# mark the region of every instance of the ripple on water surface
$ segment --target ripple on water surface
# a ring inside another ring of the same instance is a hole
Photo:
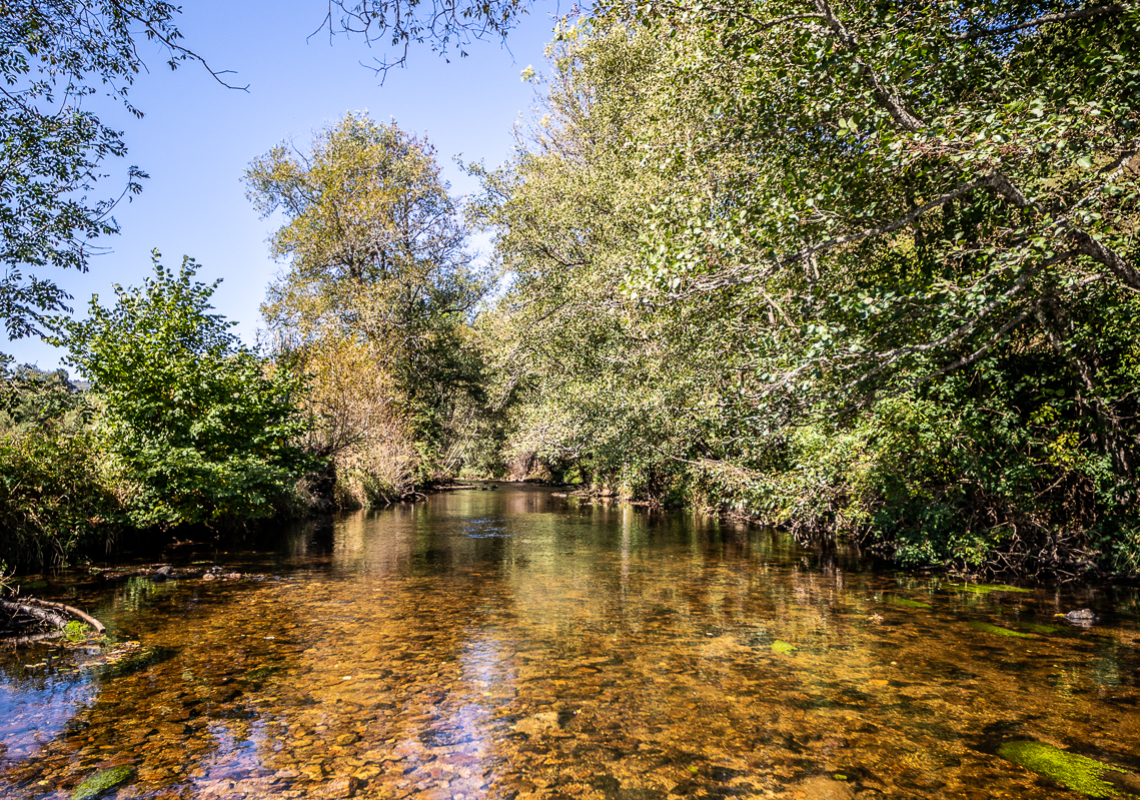
[[[1050,589],[1022,593],[1001,585],[984,591],[860,568],[856,562],[801,550],[779,535],[681,515],[652,515],[616,504],[590,504],[531,487],[434,495],[425,503],[340,519],[331,530],[284,531],[277,552],[218,555],[257,579],[152,581],[79,579],[53,586],[105,619],[116,637],[140,645],[115,665],[84,664],[83,655],[46,646],[0,651],[0,798],[67,798],[101,770],[131,767],[104,797],[600,798],[626,800],[670,797],[913,798],[1140,796],[1140,734],[1136,599],[1127,593],[1065,597]],[[1097,604],[1102,624],[1087,630],[1056,623],[1053,613]],[[1051,763],[1080,773],[1042,776]]]

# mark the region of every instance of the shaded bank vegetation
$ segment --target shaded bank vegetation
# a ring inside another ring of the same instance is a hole
[[[1086,7],[1078,3],[899,6],[880,3],[774,2],[600,8],[560,23],[545,74],[531,73],[539,103],[506,165],[468,165],[483,189],[464,204],[452,196],[426,140],[354,113],[318,132],[308,147],[283,144],[252,162],[244,177],[254,207],[285,221],[269,242],[284,269],[267,294],[265,350],[246,350],[208,310],[209,288],[164,270],[82,324],[60,317],[51,327],[93,389],[77,394],[63,378],[22,370],[5,374],[3,449],[9,559],[29,564],[105,545],[114,531],[206,524],[218,529],[279,513],[393,502],[453,476],[546,478],[643,501],[727,511],[791,529],[801,541],[854,540],[905,565],[1060,577],[1140,572],[1140,519],[1137,514],[1140,164],[1140,17],[1132,5]],[[473,259],[467,226],[495,237],[490,262]],[[187,324],[164,341],[167,319]]]
[[[541,92],[544,103],[509,165],[488,171],[476,217],[493,230],[512,288],[483,321],[516,402],[509,413],[508,453],[534,452],[553,467],[637,497],[726,509],[789,527],[803,541],[850,537],[905,564],[1074,576],[1089,571],[1134,573],[1140,565],[1140,530],[1136,513],[1138,260],[1139,24],[1133,7],[1083,9],[1079,6],[830,4],[749,2],[715,9],[659,5],[632,16],[624,6],[562,28]]]

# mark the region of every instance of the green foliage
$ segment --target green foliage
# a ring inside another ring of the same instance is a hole
[[[253,162],[245,175],[249,197],[263,216],[284,211],[285,223],[270,239],[273,256],[288,260],[288,269],[270,289],[263,310],[279,357],[290,359],[310,375],[325,423],[311,440],[312,449],[338,458],[338,470],[352,486],[344,488],[360,502],[403,494],[439,473],[455,472],[462,463],[462,448],[484,402],[481,352],[468,329],[469,316],[487,289],[487,277],[472,267],[465,230],[429,143],[392,125],[377,124],[364,114],[350,114],[317,134],[307,155],[283,144]],[[359,381],[368,391],[353,392],[341,384],[345,377]]]
[[[0,528],[6,533],[0,539],[0,560],[17,569],[38,568],[44,565],[66,563],[79,554],[102,549],[112,540],[119,527],[121,512],[113,484],[106,475],[106,461],[86,423],[94,411],[87,398],[75,390],[64,371],[44,372],[26,364],[10,371],[6,364],[0,372]],[[0,562],[0,574],[6,568]]]
[[[171,68],[194,56],[179,45],[180,34],[173,21],[180,8],[162,0],[96,0],[82,5],[24,0],[7,0],[0,5],[0,77],[6,88],[0,95],[0,264],[5,270],[0,282],[0,314],[10,339],[39,333],[47,312],[65,310],[69,295],[51,280],[28,272],[46,267],[86,270],[94,239],[119,231],[111,213],[121,196],[138,193],[146,174],[134,166],[128,168],[122,189],[101,200],[89,196],[107,176],[108,161],[127,155],[122,132],[105,124],[91,109],[93,96],[103,94],[135,116],[143,116],[128,100],[128,92],[143,66],[139,45],[145,40],[166,47]]]
[[[61,369],[49,373],[27,364],[10,369],[7,363],[0,362],[0,431],[31,431],[50,424],[68,430],[75,430],[84,426],[94,410],[70,380],[66,371]]]
[[[63,630],[64,637],[70,642],[80,642],[86,640],[92,628],[85,623],[74,620],[67,622]]]
[[[0,557],[14,568],[21,569],[68,562],[75,554],[99,549],[111,541],[121,518],[119,503],[106,478],[104,461],[99,457],[96,438],[88,431],[64,431],[50,425],[31,429],[0,432],[0,526],[5,532],[0,550]]]
[[[275,368],[241,345],[230,329],[234,324],[211,312],[210,299],[217,286],[194,281],[195,263],[187,257],[177,275],[160,264],[155,253],[155,275],[140,288],[116,288],[116,305],[108,308],[92,297],[86,321],[58,320],[58,342],[69,349],[68,361],[90,380],[103,408],[94,428],[100,447],[112,457],[111,466],[130,488],[125,501],[130,522],[137,527],[219,523],[270,516],[279,500],[312,464],[295,442],[309,424],[297,406],[300,385],[288,371]]]
[[[982,8],[945,5],[902,12],[879,4],[778,1],[718,6],[617,6],[560,30],[537,124],[502,170],[477,169],[486,191],[474,208],[475,220],[496,232],[498,251],[511,276],[508,293],[482,323],[497,369],[495,394],[508,398],[504,460],[531,458],[580,470],[593,483],[666,503],[682,499],[787,525],[802,540],[851,536],[906,565],[937,564],[973,571],[1135,571],[1140,562],[1140,527],[1137,523],[1137,379],[1138,199],[1137,15],[1121,5],[1038,21],[1039,8],[998,1]]]

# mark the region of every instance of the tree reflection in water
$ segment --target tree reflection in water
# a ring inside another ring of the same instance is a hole
[[[865,570],[847,554],[827,556],[798,548],[784,537],[686,515],[652,514],[615,503],[591,504],[530,487],[434,496],[428,502],[341,518],[327,543],[311,530],[278,551],[240,556],[267,576],[263,580],[170,582],[157,589],[136,581],[111,591],[85,584],[76,589],[124,634],[170,655],[122,673],[25,670],[29,652],[0,654],[0,780],[4,798],[65,798],[80,780],[108,764],[132,764],[138,776],[115,797],[288,796],[639,798],[678,796],[978,797],[1001,792],[1028,798],[1057,797],[1057,788],[996,754],[1003,741],[1039,740],[1136,771],[1140,724],[1135,716],[1138,626],[1127,596],[1113,617],[1107,596],[962,592],[935,578],[914,578]],[[1098,605],[1107,622],[1091,630],[1032,628],[1071,600],[1073,606]],[[988,635],[971,621],[1024,632],[1027,640]]]

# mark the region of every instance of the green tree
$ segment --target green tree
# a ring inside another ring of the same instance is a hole
[[[270,515],[295,482],[314,465],[296,443],[309,424],[299,406],[300,385],[288,371],[276,368],[242,345],[230,329],[234,324],[211,312],[210,299],[217,286],[194,281],[196,263],[186,257],[178,274],[162,266],[154,254],[154,275],[140,288],[116,288],[116,304],[108,309],[93,296],[86,321],[58,319],[56,343],[68,347],[67,361],[91,381],[92,391],[103,407],[95,425],[102,448],[114,457],[116,468],[131,488],[126,503],[132,524],[137,527],[227,523]]]
[[[1136,340],[1120,334],[1137,320],[1140,147],[1140,17],[1134,5],[988,3],[897,8],[875,2],[781,1],[687,8],[659,5],[644,20],[690,48],[654,94],[662,126],[675,114],[707,112],[697,136],[662,148],[654,126],[638,133],[635,146],[679,187],[647,219],[645,262],[630,273],[629,291],[650,302],[682,304],[741,291],[766,313],[755,328],[754,363],[728,416],[760,439],[772,420],[791,443],[806,424],[834,432],[833,442],[855,431],[869,468],[828,472],[837,496],[852,502],[863,533],[920,560],[999,557],[1024,564],[1063,541],[1062,569],[1082,569],[1098,549],[1106,565],[1136,569],[1137,436]],[[783,451],[794,465],[821,455],[814,446]]]
[[[282,144],[252,163],[245,176],[249,197],[263,217],[282,210],[286,223],[269,239],[273,256],[288,260],[288,270],[270,289],[263,311],[277,350],[309,363],[315,376],[330,374],[315,361],[341,358],[345,343],[354,341],[375,354],[374,371],[392,384],[388,395],[412,428],[426,464],[435,463],[451,449],[456,433],[456,418],[480,389],[478,366],[464,333],[467,319],[485,291],[487,281],[472,265],[458,208],[440,174],[432,146],[394,125],[377,124],[363,114],[352,114],[317,133],[307,155]],[[333,413],[343,419],[367,419],[367,414]],[[387,412],[377,417],[387,429],[391,420]],[[335,393],[318,390],[319,396],[332,397]]]
[[[1135,10],[1130,7],[933,7],[904,12],[873,4],[812,2],[684,7],[666,4],[620,10],[563,28],[540,124],[506,169],[487,173],[480,217],[497,230],[499,251],[513,275],[511,288],[487,323],[505,371],[503,386],[519,393],[510,445],[568,458],[618,476],[630,490],[663,500],[679,488],[690,501],[754,513],[808,538],[853,535],[905,561],[1038,570],[1138,569],[1140,544],[1135,515],[1136,381],[1135,298],[1129,270],[1136,259]]]
[[[84,106],[93,95],[105,94],[138,118],[143,113],[129,101],[129,91],[144,64],[139,53],[140,41],[155,42],[166,48],[171,69],[188,60],[202,60],[180,43],[181,35],[174,21],[180,8],[162,0],[103,0],[82,4],[50,0],[3,0],[0,4],[0,138],[0,316],[10,340],[38,333],[47,313],[66,309],[69,296],[50,278],[38,273],[46,267],[86,270],[98,238],[118,232],[112,212],[120,197],[140,192],[145,173],[133,165],[128,169],[120,196],[95,197],[112,159],[124,157],[128,151],[122,133]]]
[[[0,579],[5,571],[5,563],[18,570],[38,569],[67,563],[76,557],[104,550],[111,544],[123,521],[122,509],[102,467],[105,462],[89,424],[94,408],[84,393],[78,392],[63,369],[47,373],[27,364],[11,369],[0,363],[0,527],[5,533],[0,539]]]

